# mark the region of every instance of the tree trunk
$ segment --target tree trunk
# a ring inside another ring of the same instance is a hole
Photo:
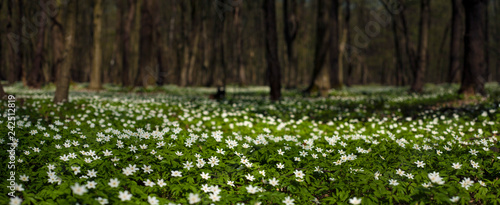
[[[101,82],[102,74],[102,55],[101,42],[102,20],[102,0],[96,0],[95,3],[93,17],[94,26],[93,41],[93,55],[91,71],[90,78],[89,89],[98,90],[102,89],[102,80]]]
[[[130,65],[129,63],[131,73],[133,77],[131,82],[132,86],[141,85],[139,79],[142,79],[144,77],[144,73],[140,69],[139,65],[140,53],[140,44],[141,38],[140,40],[141,32],[141,13],[143,5],[143,0],[137,0],[136,3],[133,26],[131,31],[130,40],[131,47],[130,56],[127,57],[130,58]]]
[[[4,99],[3,98],[6,94],[3,88],[3,86],[0,82],[0,99]]]
[[[329,45],[331,44],[329,41],[330,39],[327,34],[328,34],[328,23],[329,19],[328,14],[328,9],[325,4],[324,0],[318,0],[317,10],[316,31],[316,35],[315,52],[314,57],[312,74],[311,79],[307,88],[304,93],[310,94],[321,71],[323,67]]]
[[[294,42],[296,38],[298,31],[299,25],[297,7],[297,0],[290,0],[284,0],[283,10],[284,18],[284,32],[285,40],[287,48],[288,68],[287,67],[288,73],[288,77],[287,88],[295,88],[297,85],[297,80],[296,78],[298,70],[298,60],[296,51],[294,47]],[[288,7],[289,1],[291,1],[290,10]]]
[[[399,15],[398,14],[401,24],[402,24],[403,36],[403,44],[405,49],[406,55],[407,53],[410,69],[412,71],[416,70],[418,66],[418,62],[416,59],[415,54],[415,50],[410,38],[405,13],[406,8],[404,6],[404,2],[403,0],[399,0],[399,3],[402,7],[402,9]],[[406,82],[406,75],[403,74],[403,82]],[[405,85],[405,83],[402,84]]]
[[[236,29],[236,51],[235,49],[238,72],[238,77],[240,86],[246,86],[247,83],[246,80],[245,66],[243,62],[243,37],[242,39],[243,31],[243,27],[241,17],[241,11],[242,13],[241,5],[237,5],[234,9],[234,22],[233,22]]]
[[[46,23],[41,23],[38,28],[38,31],[35,51],[34,62],[32,68],[29,73],[27,77],[27,85],[31,87],[38,88],[42,87],[43,75],[42,69],[43,59],[43,51],[44,47],[45,33]],[[47,17],[44,12],[41,16],[43,19],[39,21],[41,22],[45,22],[47,21]]]
[[[461,47],[463,32],[463,10],[461,0],[451,0],[452,6],[452,24],[451,33],[449,65],[448,83],[458,82],[458,76],[460,69],[460,61]]]
[[[329,36],[330,38],[330,49],[329,53],[330,63],[329,77],[330,83],[330,87],[334,89],[338,89],[342,88],[343,82],[342,74],[342,69],[339,65],[339,24],[338,17],[339,9],[338,0],[331,0],[331,8],[329,14],[331,26],[330,25],[331,32]],[[344,45],[345,47],[345,42]]]
[[[156,52],[158,51],[158,48],[162,46],[157,44],[155,36],[159,21],[158,16],[156,9],[158,6],[155,1],[144,1],[144,3],[141,7],[140,34],[139,51],[139,69],[136,81],[136,85],[140,85],[146,87],[156,81],[156,71],[158,55]]]
[[[490,1],[488,0],[486,0],[485,3],[485,10],[484,15],[485,21],[483,30],[484,34],[485,54],[485,70],[484,74],[485,82],[489,82],[490,76],[490,65],[489,58],[490,60],[489,53],[489,12],[488,6]]]
[[[428,36],[430,24],[430,0],[421,0],[421,8],[419,34],[418,57],[417,67],[413,70],[413,74],[414,78],[411,87],[411,92],[421,93],[423,88],[424,82],[425,73],[427,66],[427,56],[428,40]]]
[[[119,2],[124,12],[127,7],[128,11],[124,17],[122,30],[121,35],[122,40],[123,44],[122,65],[123,68],[122,73],[122,86],[129,86],[132,84],[130,78],[130,72],[132,64],[130,59],[131,51],[131,32],[134,18],[135,10],[136,5],[134,0],[129,0],[128,7],[125,2],[119,1]]]
[[[8,70],[7,79],[9,84],[17,82],[21,77],[23,69],[23,65],[22,63],[23,59],[22,48],[23,47],[22,43],[26,43],[29,41],[24,37],[22,35],[22,25],[21,19],[23,15],[23,1],[17,1],[18,3],[16,7],[16,1],[12,1],[8,0],[7,3],[8,18],[7,31],[8,32],[7,36],[9,41],[9,47],[7,57],[10,61],[7,61],[8,66]]]
[[[485,21],[484,16],[486,0],[463,0],[463,4],[465,11],[465,17],[466,23],[464,41],[464,68],[461,87],[458,92],[467,96],[478,94],[486,95],[484,88],[485,80],[484,76],[485,70],[485,58],[484,29],[483,31]]]
[[[278,55],[278,45],[276,22],[276,15],[275,0],[264,0],[263,8],[264,12],[265,33],[266,51],[267,68],[268,76],[270,87],[270,97],[272,101],[276,101],[280,100],[281,96],[281,78],[280,69],[281,71]]]
[[[67,102],[68,100],[70,79],[70,71],[73,59],[75,32],[75,23],[76,25],[75,16],[77,6],[76,2],[69,2],[68,5],[67,16],[65,16],[66,22],[66,27],[64,30],[64,49],[62,53],[62,61],[60,69],[58,71],[58,76],[56,84],[56,89],[54,99],[55,103]],[[61,12],[58,16],[61,23],[62,16]]]

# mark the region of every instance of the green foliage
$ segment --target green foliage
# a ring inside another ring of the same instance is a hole
[[[98,197],[108,200],[109,204],[154,204],[153,196],[162,204],[170,202],[189,204],[189,194],[198,194],[202,204],[227,204],[246,203],[282,204],[288,200],[296,204],[342,204],[355,203],[354,197],[361,199],[361,204],[449,204],[454,196],[460,204],[473,203],[493,204],[499,202],[500,171],[498,134],[500,113],[498,98],[483,99],[478,103],[455,107],[445,103],[460,100],[454,87],[428,87],[423,95],[408,95],[402,88],[380,87],[375,88],[357,87],[334,92],[330,98],[304,99],[293,93],[286,93],[283,102],[274,104],[256,95],[241,95],[219,102],[195,95],[126,94],[115,91],[96,93],[76,92],[71,95],[71,102],[63,105],[52,105],[50,95],[42,92],[7,88],[19,98],[25,98],[23,106],[18,105],[16,113],[16,136],[19,140],[16,162],[16,182],[23,185],[16,195],[23,199],[23,204],[98,204]],[[7,133],[7,119],[0,119],[0,132]],[[86,186],[87,191],[79,196],[75,184]],[[2,136],[1,146],[8,150],[9,138]],[[8,169],[0,169],[0,175],[4,180],[9,177]],[[130,200],[121,201],[124,191],[132,195]],[[7,193],[8,180],[1,183],[3,193]],[[5,154],[0,156],[2,162],[6,167],[9,160]],[[3,194],[0,198],[2,205],[10,200]],[[112,179],[119,181],[117,187],[109,185]],[[5,113],[7,104],[3,103],[0,107]],[[499,88],[487,87],[493,93]],[[472,184],[465,183],[467,178],[471,180]],[[180,171],[182,176],[176,176],[176,171]],[[23,182],[23,175],[30,177]],[[432,178],[433,173],[437,173],[437,178]]]

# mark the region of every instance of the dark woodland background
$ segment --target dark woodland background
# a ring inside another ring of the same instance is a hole
[[[165,85],[222,87],[226,85],[271,85],[271,99],[280,99],[279,93],[282,88],[301,89],[305,92],[362,84],[373,84],[409,86],[411,92],[421,92],[424,83],[462,83],[461,93],[483,93],[485,81],[500,81],[500,14],[500,0],[271,0],[36,0],[0,0],[0,79],[10,84],[19,81],[30,88],[38,88],[52,83],[57,85],[56,98],[59,93],[63,93],[61,99],[67,98],[67,85],[72,82],[89,82],[88,88],[94,90],[101,89],[103,84],[110,83],[127,87]]]

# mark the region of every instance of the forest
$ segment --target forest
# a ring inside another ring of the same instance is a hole
[[[499,47],[500,28],[498,11],[500,4],[499,0],[463,1],[369,0],[298,0],[280,1],[216,0],[211,1],[151,0],[127,0],[121,1],[101,0],[83,1],[61,0],[41,0],[37,2],[22,0],[1,0],[0,5],[0,32],[2,36],[0,47],[0,78],[10,83],[22,82],[25,87],[38,88],[53,84],[88,83],[88,89],[100,90],[103,84],[112,84],[124,87],[143,87],[163,85],[223,87],[227,85],[271,85],[276,88],[301,89],[307,93],[316,90],[340,89],[344,86],[377,84],[381,85],[410,86],[411,92],[421,93],[424,83],[463,83],[481,87],[487,82],[500,80]],[[481,88],[474,88],[475,92],[484,93]]]
[[[500,17],[500,0],[65,0],[0,0],[0,204],[20,205],[83,204],[253,204],[500,204]]]

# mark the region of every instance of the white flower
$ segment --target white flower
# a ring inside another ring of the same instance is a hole
[[[120,182],[117,178],[113,178],[115,179],[110,179],[110,182],[108,184],[109,186],[114,188],[118,187],[118,186]]]
[[[154,196],[148,196],[148,203],[150,203],[152,205],[157,205],[159,204],[159,200]]]
[[[404,171],[400,169],[398,169],[397,171],[396,169],[396,174],[401,175],[399,176],[404,176],[405,175],[405,171]]]
[[[87,188],[90,189],[95,188],[97,184],[95,181],[88,181],[86,185]]]
[[[70,187],[71,188],[73,193],[77,195],[82,195],[88,192],[87,188],[84,186],[79,185],[77,182],[76,184]]]
[[[417,161],[414,163],[418,166],[416,167],[420,167],[423,168],[425,165],[426,164],[422,161]]]
[[[450,197],[450,201],[454,203],[458,202],[460,198],[459,196],[455,196],[451,198]]]
[[[101,205],[105,205],[110,203],[109,202],[108,199],[100,197],[97,197],[96,199]]]
[[[21,181],[25,181],[25,182],[29,181],[29,176],[25,175],[21,175],[20,178]]]
[[[184,168],[185,169],[190,170],[190,168],[194,167],[192,162],[188,161],[184,163],[183,162]]]
[[[191,204],[199,203],[201,200],[199,196],[199,194],[190,193],[188,197],[188,201],[190,205]]]
[[[153,172],[153,169],[151,169],[151,165],[148,166],[144,165],[142,169],[143,169],[144,172],[149,174],[149,173]]]
[[[352,197],[354,198],[349,199],[349,203],[352,204],[357,205],[361,203],[362,199],[360,198]]]
[[[182,177],[182,173],[179,171],[171,171],[172,177]]]
[[[296,177],[303,179],[304,175],[305,176],[303,172],[300,170],[295,170],[294,173]]]
[[[206,173],[202,172],[202,174],[200,174],[202,178],[207,180],[208,179],[210,178],[209,173]]]
[[[208,185],[209,184],[205,184],[201,186],[203,187],[200,189],[206,193],[211,191],[211,190]]]
[[[112,151],[105,150],[104,152],[103,150],[104,156],[111,156],[112,155]]]
[[[127,201],[131,199],[132,195],[126,190],[124,191],[119,191],[119,196],[118,196],[121,200],[122,201]]]
[[[469,187],[473,185],[474,181],[473,181],[469,178],[464,178],[460,183],[464,189],[465,188],[467,191]]]
[[[470,162],[474,169],[475,167],[475,169],[479,168],[479,164],[478,163],[473,161],[474,160],[470,160]]]
[[[210,192],[209,197],[213,202],[215,202],[219,201],[221,197],[217,194],[213,193],[211,193]]]
[[[255,179],[253,175],[249,174],[245,175],[246,179],[250,181],[253,181]]]
[[[428,176],[432,183],[440,184],[441,185],[445,183],[446,182],[444,182],[442,177],[440,177],[438,172],[432,172],[434,173],[429,173]]]
[[[21,204],[23,200],[17,196],[16,196],[12,198],[10,198],[10,200],[9,205],[21,205]]]
[[[485,187],[486,185],[486,183],[481,180],[478,181],[478,182],[481,186]]]
[[[258,188],[260,187],[255,186],[257,187],[253,187],[252,185],[250,185],[246,187],[247,192],[251,194],[254,194],[260,190]]]
[[[153,187],[155,185],[154,181],[153,183],[150,179],[148,179],[144,182],[145,186]]]
[[[233,186],[234,188],[235,184],[234,186],[234,181],[227,181],[227,183],[229,186]]]
[[[166,184],[163,179],[158,179],[157,181],[157,185],[161,187],[165,186]]]
[[[396,186],[400,184],[396,181],[398,180],[393,179],[389,179],[389,185]]]
[[[294,205],[294,199],[290,198],[290,196],[287,196],[282,202],[286,204],[287,205]]]
[[[269,184],[271,184],[273,186],[277,186],[279,181],[280,180],[278,180],[275,178],[271,179],[269,179]]]
[[[93,170],[88,170],[88,175],[87,173],[88,177],[92,178],[90,177],[96,177],[97,171],[96,172],[93,168]]]
[[[452,168],[456,169],[460,169],[462,165],[459,163],[452,163]]]
[[[278,163],[277,166],[277,168],[282,169],[284,168],[284,165],[282,163]]]

